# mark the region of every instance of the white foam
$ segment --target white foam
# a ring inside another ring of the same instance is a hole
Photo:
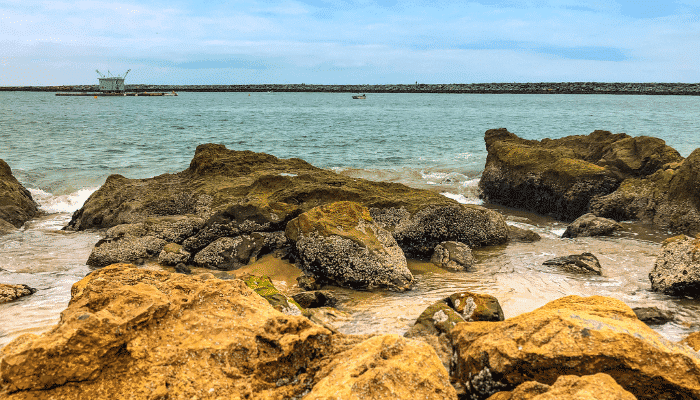
[[[72,213],[80,209],[91,194],[95,192],[98,188],[84,188],[73,193],[62,195],[54,195],[39,189],[29,189],[32,196],[39,205],[40,210],[49,213]]]
[[[442,195],[449,198],[454,200],[462,204],[470,204],[481,205],[483,204],[483,200],[476,198],[468,198],[465,196],[461,194],[457,194],[446,192],[444,192],[440,194]]]

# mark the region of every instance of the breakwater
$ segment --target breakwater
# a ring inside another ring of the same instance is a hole
[[[127,92],[171,91],[180,92],[320,92],[343,93],[447,93],[512,94],[616,94],[639,95],[700,95],[700,83],[620,83],[576,82],[544,83],[483,83],[461,84],[420,84],[352,85],[279,84],[208,85],[156,85],[134,84],[124,86]],[[0,87],[1,91],[83,92],[98,91],[98,85],[64,85],[62,86],[12,86]]]

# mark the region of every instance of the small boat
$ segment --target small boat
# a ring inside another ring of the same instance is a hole
[[[364,94],[360,94],[362,95],[353,95],[352,98],[355,99],[366,99],[366,95]]]

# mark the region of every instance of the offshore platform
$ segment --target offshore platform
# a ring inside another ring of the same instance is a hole
[[[122,77],[113,75],[108,71],[107,75],[102,74],[97,68],[96,71],[99,76],[99,92],[95,93],[83,92],[62,92],[56,93],[56,96],[92,96],[96,97],[101,96],[131,96],[135,97],[142,96],[177,96],[177,93],[173,91],[171,92],[126,92],[124,81],[131,69],[127,70]]]

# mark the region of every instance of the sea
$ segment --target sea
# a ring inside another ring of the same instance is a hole
[[[662,241],[673,234],[625,220],[626,230],[617,237],[561,239],[566,224],[544,216],[484,203],[477,187],[487,154],[483,138],[487,129],[504,128],[526,139],[558,138],[570,135],[586,135],[597,129],[662,138],[685,157],[700,146],[700,97],[684,96],[521,94],[368,94],[366,100],[353,99],[349,93],[181,93],[176,97],[60,97],[45,92],[0,92],[0,157],[11,166],[13,173],[39,203],[42,214],[15,232],[0,237],[0,283],[26,284],[39,290],[33,295],[0,306],[0,347],[23,333],[42,333],[56,324],[69,301],[71,286],[91,271],[85,263],[94,245],[105,232],[63,232],[72,215],[112,173],[132,178],[146,178],[187,169],[198,144],[221,143],[230,149],[263,152],[282,158],[298,158],[345,175],[379,181],[399,182],[412,187],[432,190],[463,203],[478,204],[501,211],[509,224],[537,231],[543,239],[535,243],[518,243],[474,250],[476,265],[470,272],[448,272],[421,260],[409,260],[416,280],[413,290],[403,293],[383,291],[360,292],[330,287],[340,299],[338,308],[345,313],[338,325],[341,333],[404,333],[428,305],[455,292],[468,291],[492,294],[499,299],[507,319],[532,310],[564,295],[603,295],[620,299],[633,308],[652,306],[674,313],[674,321],[653,328],[669,340],[678,341],[690,332],[700,330],[700,300],[674,298],[650,291],[649,277]],[[590,251],[600,259],[603,276],[575,275],[541,264],[549,258]],[[272,280],[284,290],[294,291],[293,280],[275,275]]]

